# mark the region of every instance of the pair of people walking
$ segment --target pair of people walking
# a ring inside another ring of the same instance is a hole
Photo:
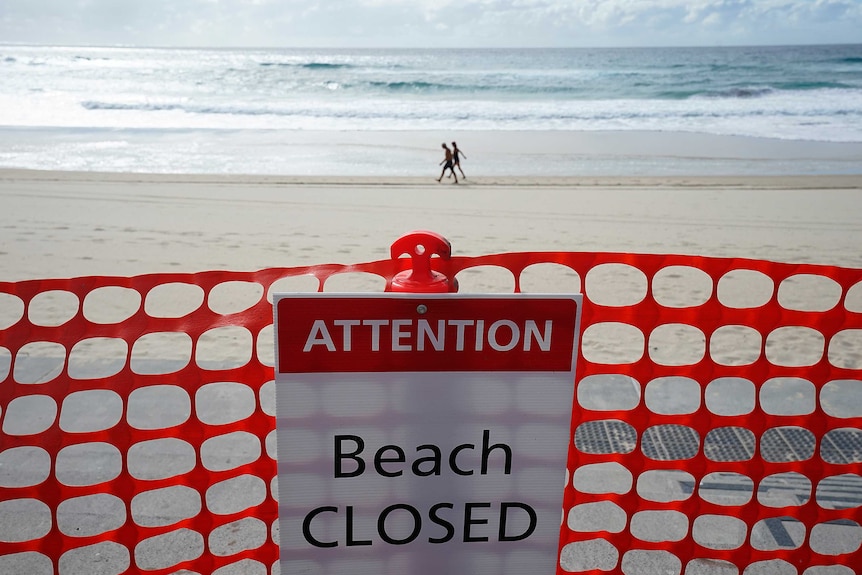
[[[467,179],[460,165],[460,159],[462,156],[466,159],[466,155],[458,148],[457,144],[453,140],[451,151],[445,142],[441,145],[445,152],[445,156],[439,165],[443,165],[443,169],[440,176],[436,181],[440,182],[447,169],[451,172],[448,177],[454,177],[454,183],[457,184],[458,180],[455,170],[456,166],[461,174],[463,179]]]

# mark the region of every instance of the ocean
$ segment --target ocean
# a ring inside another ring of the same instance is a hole
[[[61,47],[2,45],[0,55],[0,167],[104,171],[275,174],[364,172],[396,175],[416,172],[423,159],[372,160],[373,151],[345,147],[340,154],[326,149],[326,135],[385,132],[454,132],[462,139],[475,131],[665,132],[747,137],[791,142],[862,143],[862,45],[616,49],[389,49],[385,50],[257,49],[187,49],[108,47]],[[554,175],[551,156],[530,169]],[[319,134],[314,140],[297,149],[297,134]],[[436,163],[440,143],[428,142]],[[603,169],[620,171],[625,166],[608,164]]]

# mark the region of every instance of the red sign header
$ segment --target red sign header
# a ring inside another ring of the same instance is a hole
[[[277,373],[412,372],[427,371],[571,371],[575,354],[578,303],[573,297],[489,296],[465,296],[418,294],[347,296],[318,294],[314,295],[287,295],[275,300]]]

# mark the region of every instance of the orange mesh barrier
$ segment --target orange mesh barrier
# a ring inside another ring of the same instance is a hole
[[[862,270],[705,257],[556,252],[460,257],[435,263],[445,274],[465,279],[493,267],[511,272],[514,290],[585,291],[558,572],[675,573],[851,573],[862,564],[862,525]],[[285,279],[313,276],[311,291],[343,273],[366,272],[389,280],[409,262],[389,260],[349,266],[336,265],[241,272],[148,275],[129,278],[97,277],[0,283],[0,573],[278,573],[278,544],[271,289]]]

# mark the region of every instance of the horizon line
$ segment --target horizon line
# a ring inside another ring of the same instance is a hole
[[[702,49],[743,48],[819,47],[844,46],[862,46],[862,42],[765,43],[761,44],[740,43],[714,44],[621,45],[521,46],[435,46],[382,45],[376,46],[347,45],[343,46],[311,45],[185,45],[160,44],[82,43],[41,43],[0,41],[0,46],[9,47],[92,48],[161,49],[194,50],[403,50],[433,50],[437,51],[462,50],[573,50],[634,49]]]

